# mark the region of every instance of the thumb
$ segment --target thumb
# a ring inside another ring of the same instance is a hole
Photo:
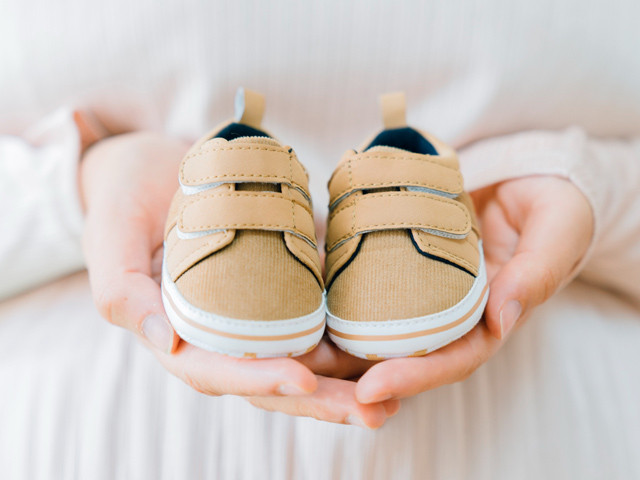
[[[485,317],[488,328],[496,338],[502,339],[512,330],[516,323],[534,308],[549,299],[555,292],[569,281],[576,265],[582,257],[590,240],[590,236],[583,224],[580,216],[561,208],[549,209],[544,204],[537,208],[531,208],[523,225],[514,255],[497,273],[491,282],[491,293],[485,313]]]
[[[144,338],[155,348],[166,353],[171,353],[177,346],[179,338],[173,329],[164,310],[159,285],[151,277],[151,261],[152,251],[149,232],[142,228],[139,221],[129,221],[116,215],[98,218],[88,215],[84,241],[84,248],[94,300],[101,315],[111,323],[123,327]]]
[[[159,286],[153,279],[146,275],[138,272],[114,272],[102,276],[94,287],[93,279],[97,276],[92,276],[92,288],[94,292],[94,299],[99,311],[109,322],[127,329],[146,340],[156,349],[165,353],[172,353],[177,346],[179,339],[169,321],[164,309]]]

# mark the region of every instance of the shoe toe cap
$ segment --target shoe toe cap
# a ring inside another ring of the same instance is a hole
[[[287,250],[281,232],[251,231],[238,231],[232,244],[197,263],[181,276],[176,282],[176,286],[184,298],[192,305],[202,310],[226,317],[251,320],[281,320],[295,318],[309,314],[318,309],[322,301],[322,290],[313,274]]]
[[[443,311],[459,303],[469,292],[475,279],[473,275],[457,267],[420,254],[413,245],[407,231],[385,231],[365,235],[358,253],[348,266],[335,278],[329,287],[327,299],[329,311],[334,315],[345,320],[358,321],[382,321],[420,317]]]

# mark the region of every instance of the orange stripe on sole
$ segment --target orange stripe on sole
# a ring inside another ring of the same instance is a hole
[[[486,284],[478,300],[471,310],[461,318],[442,326],[424,330],[402,334],[386,335],[365,335],[351,334],[340,332],[327,325],[327,329],[329,333],[337,337],[349,340],[368,341],[378,341],[399,340],[419,337],[442,332],[456,327],[461,324],[471,316],[478,309],[484,298],[488,288]]]
[[[324,320],[317,325],[309,329],[297,333],[267,336],[249,335],[237,334],[214,329],[200,324],[193,321],[181,313],[176,306],[163,284],[163,289],[164,293],[175,313],[186,323],[192,327],[209,333],[224,337],[243,340],[264,341],[276,341],[293,339],[309,335],[323,328],[325,323]]]

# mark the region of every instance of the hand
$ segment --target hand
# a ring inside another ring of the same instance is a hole
[[[252,400],[256,404],[275,397],[284,401],[276,406],[264,406],[269,409],[341,423],[353,423],[373,428],[378,427],[399,408],[398,400],[362,405],[355,400],[355,383],[316,375],[306,366],[295,359],[240,359],[205,351],[181,341],[169,323],[163,308],[159,284],[162,260],[163,229],[171,198],[178,187],[177,176],[179,163],[187,148],[186,143],[154,133],[132,133],[101,140],[87,150],[81,166],[81,190],[86,213],[86,224],[83,242],[94,300],[102,316],[112,323],[130,330],[151,350],[166,369],[200,392],[210,395],[228,394],[258,397]],[[326,344],[317,349],[319,358],[326,350]]]
[[[353,377],[362,375],[356,387],[356,397],[361,403],[378,402],[386,399],[407,397],[446,384],[460,381],[468,377],[500,348],[513,328],[524,320],[534,307],[544,302],[572,278],[576,264],[580,261],[590,243],[593,231],[593,220],[590,206],[577,188],[567,180],[550,177],[529,177],[507,181],[475,192],[473,196],[482,230],[484,249],[491,291],[483,321],[461,339],[424,357],[396,359],[373,363],[347,356],[334,347],[328,345],[299,359],[311,368],[327,375]],[[278,399],[271,399],[271,404],[277,403]]]
[[[407,397],[442,385],[464,380],[499,349],[515,326],[521,324],[534,308],[545,301],[573,278],[574,268],[579,263],[590,244],[593,232],[593,220],[591,208],[586,199],[571,182],[557,177],[539,176],[511,180],[477,191],[473,195],[483,235],[483,243],[490,287],[490,294],[483,321],[459,340],[424,357],[393,359],[381,362],[371,367],[359,380],[356,389],[356,398],[363,403],[378,402],[392,398]]]

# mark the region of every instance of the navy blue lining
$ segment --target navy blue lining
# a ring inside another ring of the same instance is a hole
[[[413,153],[431,155],[439,155],[434,146],[428,141],[416,130],[410,127],[401,127],[403,128],[390,129],[384,130],[376,136],[373,140],[365,149],[365,151],[375,146],[387,146],[402,149]]]
[[[320,283],[316,275],[310,267],[296,255],[287,246],[286,249],[289,254],[293,256],[295,260],[296,260],[303,265],[302,266],[308,270],[321,288],[323,287]],[[285,232],[281,232],[282,234],[282,241],[286,244]]]
[[[302,266],[310,272],[317,283],[322,289],[322,286],[319,281],[316,275],[311,268],[290,250],[286,246],[286,251],[297,261],[302,264]],[[233,242],[218,250],[208,255],[197,262],[189,268],[192,268],[200,263],[213,256],[223,251],[231,246]],[[282,241],[286,244],[286,240],[284,236],[285,232],[279,232],[282,236]]]
[[[474,274],[468,270],[448,260],[428,253],[421,250],[417,244],[413,236],[412,230],[407,230],[413,245],[420,254],[435,261],[437,261],[454,267],[476,278]],[[334,275],[330,283],[326,285],[326,291],[328,292],[330,288],[339,275],[348,267],[358,254],[365,239],[365,234],[360,239],[357,248],[349,259],[338,270]]]
[[[424,256],[433,260],[441,262],[454,267],[467,273],[473,277],[477,277],[473,273],[461,266],[446,259],[433,255],[421,250],[414,238],[412,230],[408,230],[411,240],[414,246],[420,254]]]
[[[356,249],[349,259],[338,269],[331,280],[331,282],[325,287],[327,292],[328,292],[331,286],[339,275],[346,269],[355,258],[359,252],[361,248],[364,238],[360,237],[358,245]]]
[[[263,131],[249,126],[244,124],[236,123],[231,123],[224,128],[211,138],[223,138],[229,141],[242,137],[266,137],[270,138],[270,136]]]

